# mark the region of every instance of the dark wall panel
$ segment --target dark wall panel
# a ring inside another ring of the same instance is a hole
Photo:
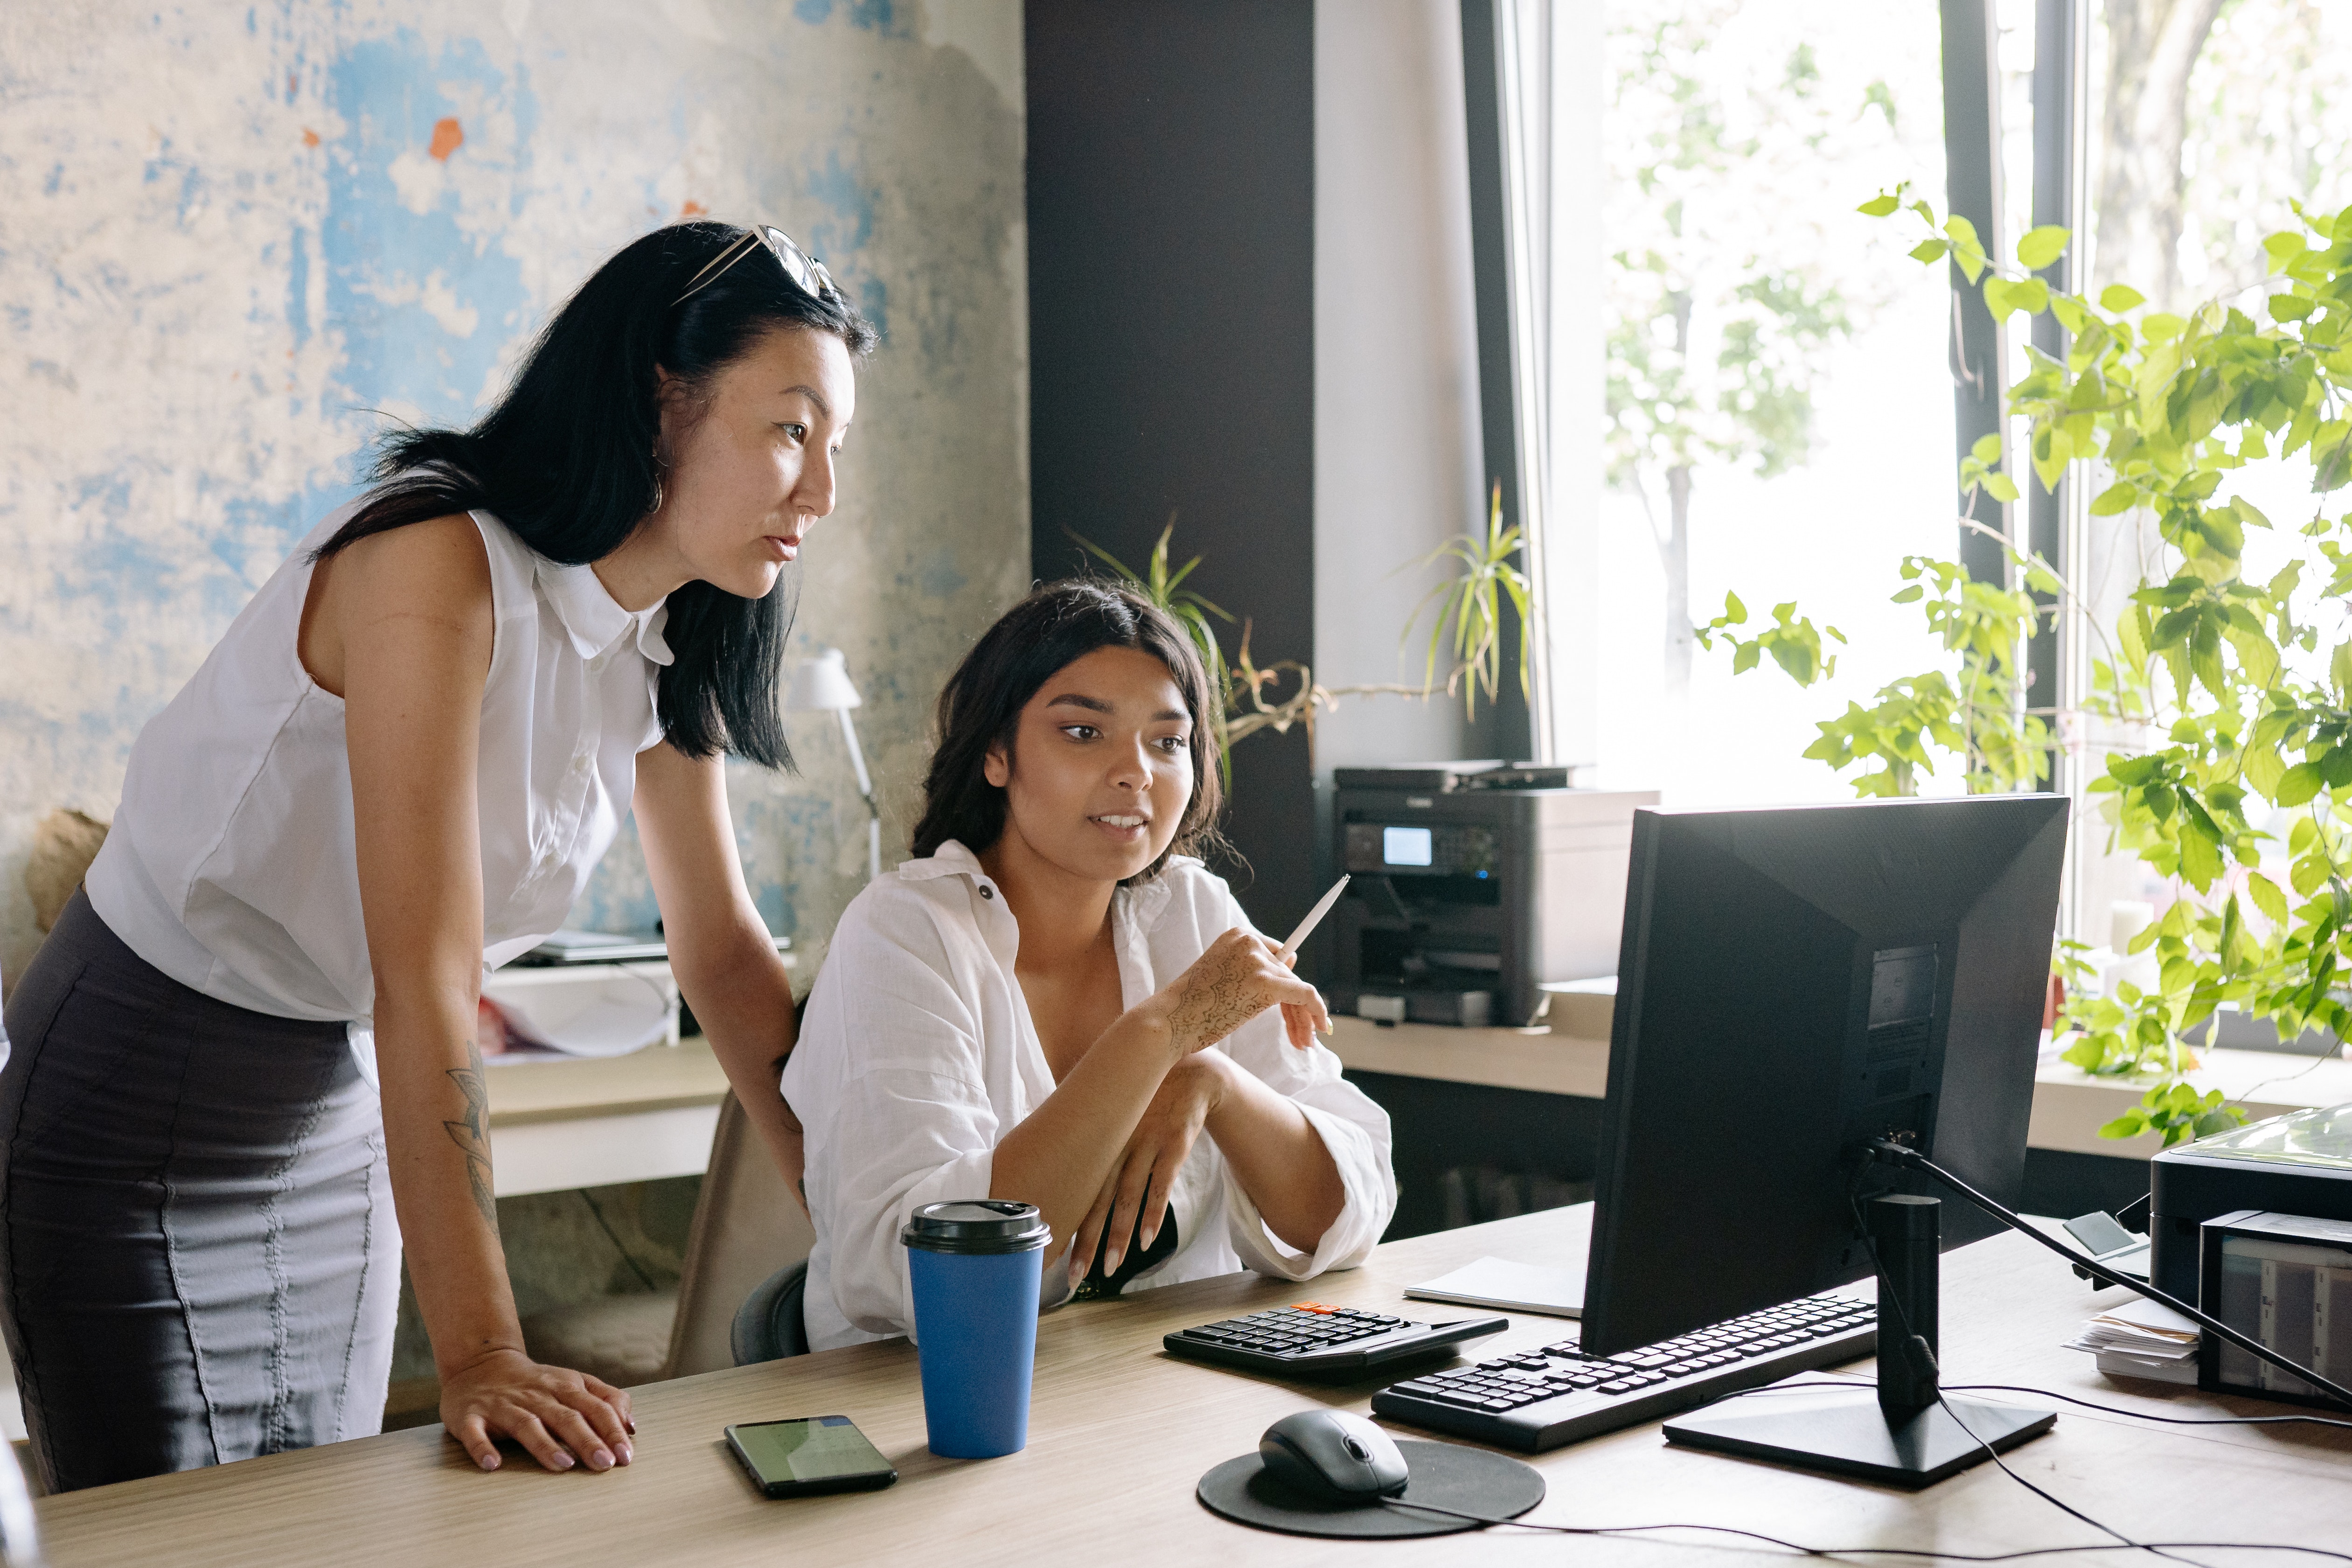
[[[1399,1206],[1383,1239],[1397,1240],[1446,1227],[1444,1176],[1449,1170],[1486,1166],[1573,1184],[1589,1184],[1594,1176],[1603,1102],[1599,1100],[1349,1069],[1345,1078],[1390,1113],[1393,1167],[1399,1184]]]
[[[1081,565],[1075,531],[1139,568],[1172,513],[1179,558],[1205,557],[1192,582],[1207,597],[1253,625],[1256,660],[1311,659],[1313,646],[1313,0],[1029,0],[1025,7],[1031,339],[1033,570],[1042,579],[1069,574]],[[1258,922],[1281,931],[1313,901],[1313,795],[1304,736],[1255,736],[1238,747],[1227,834],[1255,876],[1223,866]]]

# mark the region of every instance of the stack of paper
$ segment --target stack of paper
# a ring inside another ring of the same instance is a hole
[[[2194,1385],[2198,1378],[2197,1357],[2200,1331],[2192,1321],[2155,1301],[2136,1298],[2089,1321],[2066,1347],[2095,1354],[2097,1368],[2102,1373]]]
[[[1436,1279],[1407,1288],[1403,1294],[1410,1299],[1569,1318],[1580,1318],[1586,1274],[1582,1266],[1568,1268],[1540,1267],[1486,1257]]]

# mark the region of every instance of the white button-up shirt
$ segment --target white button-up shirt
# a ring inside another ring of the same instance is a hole
[[[933,858],[906,863],[863,891],[843,915],[782,1080],[784,1095],[806,1128],[806,1192],[818,1239],[810,1258],[804,1312],[811,1346],[818,1350],[914,1330],[913,1310],[900,1228],[922,1204],[989,1195],[994,1147],[1056,1088],[1014,971],[1018,925],[975,856],[951,840]],[[1330,1152],[1345,1191],[1345,1208],[1309,1254],[1292,1251],[1272,1234],[1209,1135],[1200,1137],[1171,1190],[1179,1249],[1129,1283],[1130,1291],[1243,1269],[1295,1280],[1361,1263],[1386,1228],[1396,1201],[1388,1115],[1341,1076],[1339,1058],[1319,1044],[1302,1050],[1288,1045],[1278,1009],[1268,1009],[1215,1047],[1299,1107]],[[1185,970],[1227,929],[1251,926],[1223,881],[1192,858],[1172,857],[1159,879],[1116,893],[1110,911],[1125,1007],[1136,1006]],[[1044,1306],[1067,1299],[1066,1273],[1047,1258]]]

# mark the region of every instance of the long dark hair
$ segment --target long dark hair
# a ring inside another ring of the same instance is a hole
[[[858,356],[871,352],[877,333],[844,296],[822,300],[798,291],[770,256],[746,255],[681,306],[672,307],[692,277],[744,231],[710,221],[663,227],[627,246],[603,265],[548,323],[502,398],[469,430],[405,429],[384,438],[371,472],[377,488],[357,513],[316,552],[321,559],[369,536],[454,512],[489,510],[537,552],[564,565],[592,563],[618,548],[660,503],[658,367],[695,392],[776,329],[829,331]],[[657,710],[665,738],[689,757],[724,752],[775,768],[791,765],[777,699],[782,659],[793,610],[789,589],[750,601],[698,580],[669,595],[665,636],[675,659],[658,674]]]
[[[1193,644],[1171,617],[1130,590],[1097,580],[1072,579],[1040,586],[982,635],[941,690],[937,711],[938,740],[925,786],[925,811],[914,832],[913,851],[918,858],[932,856],[951,838],[978,852],[994,844],[1003,832],[1006,812],[1005,792],[986,780],[983,763],[992,744],[1013,745],[1022,709],[1055,673],[1090,652],[1113,646],[1147,651],[1166,665],[1189,710],[1193,794],[1167,850],[1129,882],[1143,882],[1160,873],[1170,854],[1203,854],[1218,844],[1215,824],[1223,805],[1216,748],[1222,729],[1221,695],[1209,680]]]

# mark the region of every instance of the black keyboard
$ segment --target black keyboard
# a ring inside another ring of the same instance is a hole
[[[1867,1300],[1826,1293],[1606,1358],[1586,1357],[1574,1339],[1400,1383],[1374,1394],[1372,1411],[1406,1424],[1526,1451],[1541,1451],[1668,1415],[1737,1392],[1871,1353],[1876,1349],[1875,1307]]]
[[[1498,1333],[1509,1326],[1506,1317],[1486,1317],[1439,1323],[1419,1322],[1380,1313],[1308,1302],[1184,1330],[1164,1336],[1163,1346],[1178,1356],[1294,1378],[1347,1378],[1379,1372],[1413,1360],[1448,1352],[1460,1344]]]

